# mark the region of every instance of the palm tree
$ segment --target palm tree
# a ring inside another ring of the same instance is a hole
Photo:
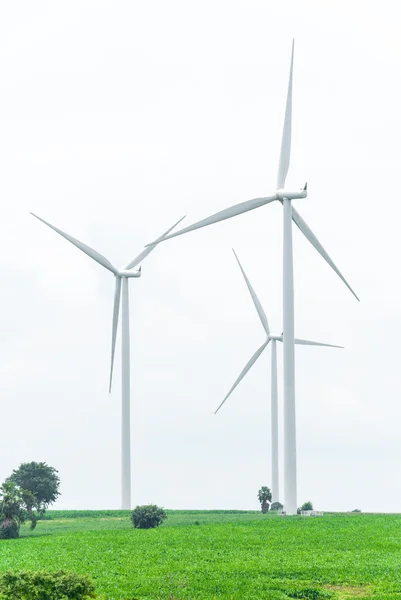
[[[258,492],[258,499],[261,504],[261,509],[262,513],[266,513],[269,509],[269,505],[272,499],[271,489],[266,486],[262,486],[260,490]]]

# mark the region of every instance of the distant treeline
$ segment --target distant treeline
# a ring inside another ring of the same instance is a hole
[[[48,510],[42,518],[42,520],[67,519],[84,518],[95,518],[126,517],[131,515],[131,511],[127,510]],[[190,515],[209,514],[242,514],[257,513],[261,511],[229,510],[170,510],[166,509],[165,512],[168,514]]]

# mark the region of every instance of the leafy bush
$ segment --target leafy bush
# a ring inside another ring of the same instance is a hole
[[[353,509],[352,512],[355,513],[360,513],[363,512],[359,509]]]
[[[0,524],[0,539],[14,539],[19,537],[20,523],[14,518],[5,518]]]
[[[135,508],[132,514],[132,519],[134,527],[144,529],[154,528],[160,525],[167,517],[165,511],[161,508],[155,505],[142,505]]]
[[[30,599],[41,600],[85,600],[95,597],[94,586],[89,577],[75,573],[71,573],[63,571],[54,572],[40,571],[36,572],[30,571],[23,571],[15,573],[9,571],[0,576],[0,597],[6,600],[26,600]]]
[[[273,511],[277,511],[283,509],[283,504],[277,501],[278,502],[273,502],[270,507],[270,510]]]
[[[299,599],[320,600],[327,599],[332,599],[333,595],[330,591],[322,590],[315,588],[305,588],[298,591],[290,592],[286,592],[289,598]]]
[[[313,505],[311,501],[306,501],[301,507],[297,509],[297,514],[300,514],[302,510],[303,511],[306,511],[313,510]]]

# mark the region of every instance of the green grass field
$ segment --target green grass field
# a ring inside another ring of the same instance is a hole
[[[401,599],[401,515],[332,514],[317,518],[299,517],[282,517],[254,512],[228,511],[168,511],[168,520],[156,530],[133,530],[128,513],[121,511],[49,511],[47,520],[39,522],[35,531],[23,525],[20,539],[0,541],[0,573],[9,570],[65,569],[90,574],[95,582],[97,593],[108,599],[144,599],[177,600],[181,599],[284,600],[294,598],[325,599],[368,598],[384,600]]]

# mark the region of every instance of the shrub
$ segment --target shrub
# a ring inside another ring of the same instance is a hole
[[[30,571],[23,571],[15,573],[9,571],[3,574],[0,578],[0,597],[6,600],[26,600],[30,599],[41,600],[85,600],[95,597],[94,586],[92,582],[88,576],[62,571],[54,572],[40,571],[36,572]]]
[[[301,507],[297,509],[297,514],[300,514],[302,510],[303,511],[306,511],[313,510],[313,505],[311,501],[306,501]]]
[[[0,524],[0,539],[14,539],[19,537],[20,527],[20,523],[16,519],[12,518],[5,518]]]
[[[283,509],[283,505],[279,502],[273,502],[270,507],[270,510],[273,511],[277,511]]]
[[[353,509],[352,512],[355,513],[360,513],[363,512],[359,509]]]
[[[155,505],[145,505],[141,506],[137,506],[132,513],[132,518],[133,524],[135,528],[140,528],[145,529],[154,528],[160,525],[167,517],[165,511],[161,508]]]
[[[330,599],[334,596],[330,591],[320,590],[316,588],[305,588],[298,591],[291,592],[287,592],[287,594],[290,598],[299,599],[317,600]]]

